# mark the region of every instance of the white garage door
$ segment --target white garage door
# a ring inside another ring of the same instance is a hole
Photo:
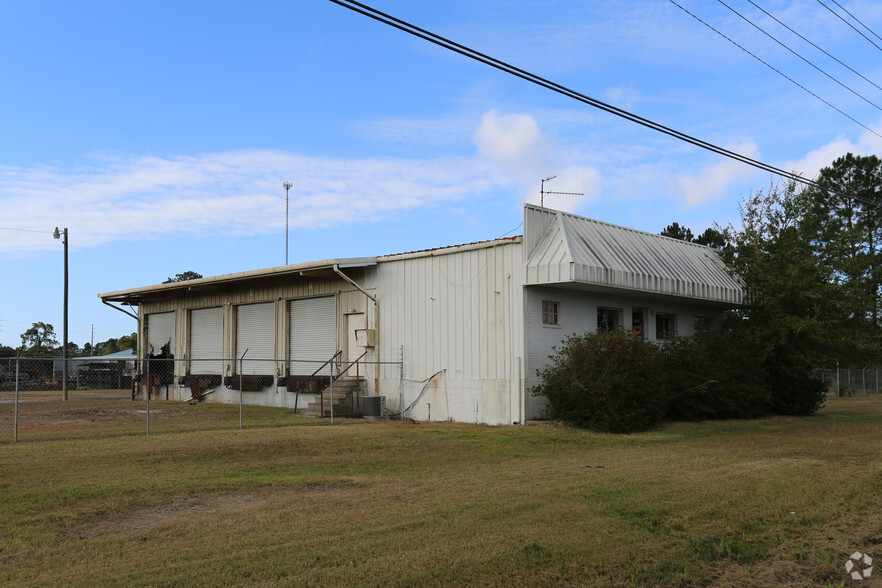
[[[275,338],[274,319],[274,303],[261,303],[259,304],[243,305],[237,306],[236,366],[238,372],[240,365],[239,359],[245,353],[244,360],[241,364],[242,373],[246,375],[259,374],[268,375],[275,374],[274,363],[268,360],[274,360],[274,342]]]
[[[222,374],[223,334],[223,315],[221,306],[216,308],[196,309],[192,310],[190,316],[190,374]]]
[[[147,347],[146,351],[148,355],[158,355],[162,353],[164,346],[168,345],[168,351],[173,355],[175,351],[175,341],[174,337],[175,327],[175,312],[167,312],[165,313],[156,313],[147,315]]]
[[[290,372],[297,375],[309,375],[315,372],[322,363],[330,359],[336,351],[335,336],[335,298],[331,296],[290,301],[289,350]],[[311,360],[305,364],[303,360]],[[325,368],[322,373],[327,373]]]

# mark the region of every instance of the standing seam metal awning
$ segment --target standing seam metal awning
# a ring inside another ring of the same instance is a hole
[[[744,304],[744,286],[738,278],[730,274],[716,251],[712,248],[549,209],[525,205],[525,233],[526,285],[577,284],[686,298],[733,305]]]

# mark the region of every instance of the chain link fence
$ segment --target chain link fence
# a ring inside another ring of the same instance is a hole
[[[18,436],[19,404],[63,399],[65,391],[69,400],[102,399],[128,400],[146,403],[145,413],[146,427],[149,435],[151,401],[197,404],[205,401],[239,405],[240,427],[242,426],[244,405],[289,408],[295,415],[334,418],[386,417],[384,395],[399,396],[402,383],[402,362],[357,361],[345,362],[338,355],[326,361],[250,359],[198,359],[72,358],[67,360],[66,391],[64,384],[64,360],[56,358],[7,358],[0,361],[0,404],[15,404],[15,440]]]
[[[877,394],[882,391],[881,384],[882,368],[869,367],[861,368],[821,368],[815,371],[825,384],[828,397],[839,397],[862,396],[870,394]]]

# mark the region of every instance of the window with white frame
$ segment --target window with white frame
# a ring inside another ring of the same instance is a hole
[[[559,302],[542,300],[542,325],[559,325]]]
[[[619,309],[606,307],[598,307],[597,312],[597,330],[609,330],[617,328],[621,326],[621,310]]]
[[[704,316],[695,316],[693,322],[693,328],[694,334],[706,334],[709,330],[711,321],[710,317]]]
[[[676,315],[668,313],[656,313],[656,339],[660,340],[671,339],[677,335],[676,322]]]

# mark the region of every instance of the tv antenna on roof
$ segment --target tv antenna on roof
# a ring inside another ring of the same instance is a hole
[[[558,176],[550,176],[541,180],[540,199],[540,206],[544,208],[544,197],[546,194],[565,195],[569,195],[584,196],[584,193],[567,192],[551,191],[544,191],[544,184],[546,181],[550,181],[556,178]]]

